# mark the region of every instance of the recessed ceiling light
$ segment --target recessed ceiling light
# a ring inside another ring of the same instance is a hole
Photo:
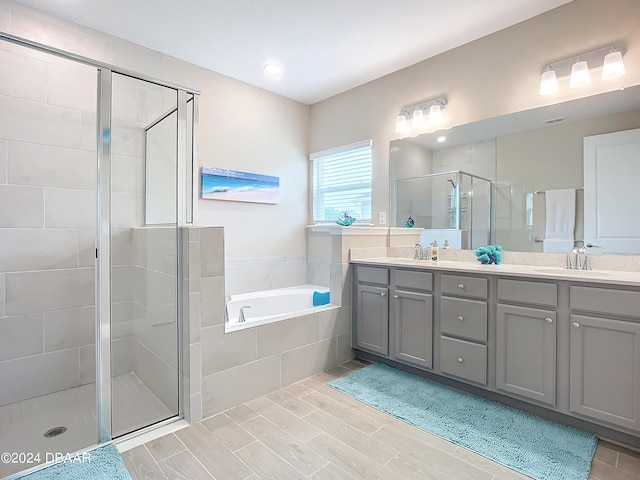
[[[264,64],[264,70],[270,75],[275,76],[280,75],[282,71],[282,67],[277,63],[273,62],[268,62]]]
[[[445,141],[446,141],[447,137],[443,135],[437,137],[437,141],[441,143]]]

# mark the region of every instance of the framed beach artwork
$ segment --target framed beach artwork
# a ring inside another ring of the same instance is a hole
[[[201,197],[204,199],[277,204],[279,199],[279,177],[270,176],[253,173],[243,172],[219,168],[203,167],[201,174]]]

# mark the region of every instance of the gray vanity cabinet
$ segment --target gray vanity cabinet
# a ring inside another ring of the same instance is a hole
[[[570,343],[570,408],[572,412],[595,419],[635,430],[640,432],[640,317],[640,292],[586,287],[572,286],[570,293],[572,311],[586,312],[571,314]],[[636,316],[627,320],[614,318],[615,315]]]
[[[498,279],[498,304],[496,310],[496,389],[551,405],[556,405],[556,374],[557,284],[506,279]]]
[[[393,357],[398,360],[425,368],[433,368],[433,295],[427,292],[432,291],[432,274],[428,272],[420,272],[405,270],[395,269],[391,271],[392,277],[392,320],[394,341],[393,346]]]
[[[389,354],[389,333],[388,270],[384,268],[357,267],[356,272],[357,281],[356,288],[356,312],[355,347],[367,351],[385,356]]]
[[[537,308],[499,304],[497,308],[496,327],[496,389],[535,400],[555,406],[556,398],[556,312]]]

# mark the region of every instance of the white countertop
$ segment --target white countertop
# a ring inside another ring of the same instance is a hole
[[[572,270],[555,267],[510,264],[490,265],[484,265],[477,262],[419,260],[397,257],[378,257],[352,260],[351,263],[357,264],[376,265],[392,267],[402,266],[432,270],[489,274],[540,279],[567,280],[578,282],[596,283],[614,285],[640,286],[640,273],[608,270]]]

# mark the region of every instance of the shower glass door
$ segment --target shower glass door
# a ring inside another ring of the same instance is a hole
[[[112,434],[114,438],[178,415],[179,411],[178,326],[178,301],[177,146],[177,90],[113,73],[111,142],[111,362]]]
[[[93,445],[97,442],[95,335],[96,313],[95,291],[96,159],[95,124],[96,120],[97,68],[0,40],[0,158],[0,452],[5,455],[0,463],[0,478],[31,468],[53,459],[53,455],[73,452]]]

